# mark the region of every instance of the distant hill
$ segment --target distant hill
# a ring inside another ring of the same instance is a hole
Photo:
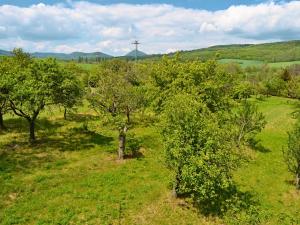
[[[3,50],[0,50],[0,56],[10,56],[11,54],[11,52]]]
[[[188,51],[180,51],[181,57],[185,60],[195,59],[206,60],[216,58],[216,57],[221,60],[226,59],[252,60],[271,63],[275,62],[279,62],[300,61],[300,40],[297,41],[291,41],[271,43],[259,44],[243,44],[221,45],[205,48]],[[64,60],[69,60],[83,58],[83,60],[86,58],[90,59],[103,58],[107,59],[109,58],[113,58],[112,56],[105,54],[101,52],[85,53],[81,52],[74,52],[69,54],[61,53],[32,53],[32,56],[39,58],[52,57]],[[137,51],[137,56],[144,59],[155,60],[161,58],[164,54],[148,55],[141,51]],[[119,58],[131,58],[131,59],[135,57],[135,49],[124,56]],[[11,55],[11,52],[7,51],[0,50],[0,55]],[[170,57],[176,53],[169,53]]]
[[[181,57],[186,60],[191,59],[196,59],[198,58],[204,60],[215,58],[217,55],[219,59],[232,59],[253,60],[257,60],[267,62],[282,62],[295,61],[300,60],[300,41],[289,41],[285,42],[280,42],[260,44],[254,44],[232,45],[223,45],[200,49],[189,51],[181,51]],[[152,57],[161,57],[161,55],[157,56]],[[172,55],[176,53],[172,53],[168,55]]]
[[[32,56],[38,58],[45,58],[50,57],[59,59],[64,60],[72,60],[72,59],[76,60],[80,58],[80,57],[84,59],[86,58],[91,59],[101,58],[104,59],[111,58],[113,57],[109,55],[101,52],[86,53],[80,52],[74,52],[69,54],[63,53],[54,53],[48,52],[50,53],[34,52],[36,53],[31,53]],[[11,55],[11,52],[2,50],[0,50],[0,56],[6,56]]]
[[[44,58],[51,57],[60,59],[65,60],[67,60],[78,59],[79,57],[91,59],[100,58],[111,58],[112,56],[105,54],[101,52],[86,53],[80,52],[74,52],[69,54],[61,53],[42,53],[36,52],[38,53],[33,53],[32,56],[39,58]]]
[[[138,50],[137,52],[134,50],[130,52],[125,55],[125,57],[135,57],[136,53],[137,55],[137,57],[146,57],[147,55],[147,54],[143,52]]]

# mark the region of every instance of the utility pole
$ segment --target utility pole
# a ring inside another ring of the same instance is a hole
[[[137,56],[138,58],[137,54],[138,50],[138,45],[142,44],[140,43],[136,40],[131,44],[135,45],[135,61],[137,61]]]

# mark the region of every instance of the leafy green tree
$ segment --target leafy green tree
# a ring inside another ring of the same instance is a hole
[[[234,99],[239,100],[250,98],[253,93],[253,91],[250,83],[248,82],[246,82],[240,81],[238,85],[235,86],[233,92],[234,90],[233,97]]]
[[[242,101],[241,105],[236,112],[234,118],[234,123],[237,125],[236,136],[235,140],[238,147],[240,147],[242,143],[248,142],[258,133],[264,128],[266,122],[265,121],[263,114],[258,111],[257,106],[250,102],[250,101],[246,100]]]
[[[265,87],[266,95],[268,96],[270,95],[275,96],[279,96],[283,94],[283,93],[286,89],[286,84],[284,80],[283,80],[278,76],[274,76],[267,79],[263,82]]]
[[[210,211],[217,213],[225,207],[224,203],[233,187],[232,173],[238,164],[238,157],[235,157],[233,143],[230,137],[230,132],[226,129],[221,128],[218,123],[219,119],[217,114],[211,113],[204,103],[198,100],[193,96],[189,94],[179,94],[170,99],[165,106],[162,129],[166,151],[167,162],[170,168],[175,172],[174,185],[174,192],[179,195],[190,196],[199,204]]]
[[[141,108],[143,96],[142,90],[135,79],[132,79],[132,73],[130,65],[128,63],[121,61],[113,61],[111,62],[105,63],[96,71],[97,75],[92,75],[93,79],[93,85],[89,87],[88,98],[93,108],[103,116],[110,123],[118,130],[119,136],[119,141],[118,156],[121,161],[124,157],[125,148],[126,142],[126,135],[131,125],[131,114]]]
[[[29,137],[29,141],[33,143],[36,139],[35,134],[35,124],[40,112],[44,110],[46,106],[57,105],[68,100],[69,95],[63,94],[66,92],[74,89],[69,86],[74,85],[73,81],[74,77],[64,71],[55,59],[32,60],[29,55],[18,49],[14,51],[13,61],[14,65],[13,73],[11,77],[12,89],[9,99],[11,108],[16,115],[26,119],[29,124],[29,129],[30,133]]]
[[[296,185],[297,189],[300,189],[300,125],[299,120],[292,131],[288,133],[288,145],[286,150],[284,150],[284,157],[289,170],[291,173],[295,174],[296,179],[295,180]]]
[[[67,117],[67,111],[70,110],[81,103],[82,98],[84,94],[84,89],[82,83],[78,78],[79,77],[84,73],[77,65],[73,63],[69,63],[63,67],[61,72],[64,74],[64,78],[65,78],[59,87],[59,91],[57,92],[56,101],[58,103],[63,106],[64,110],[64,118],[66,121]]]
[[[169,59],[165,57],[161,62],[154,64],[151,73],[152,83],[154,95],[154,101],[158,112],[162,109],[165,100],[179,93],[189,93],[195,95],[206,104],[209,109],[214,112],[225,110],[229,108],[230,106],[231,97],[234,85],[233,80],[234,77],[220,69],[215,61],[211,61],[204,63],[196,61],[188,62],[181,62],[178,54],[177,57]]]

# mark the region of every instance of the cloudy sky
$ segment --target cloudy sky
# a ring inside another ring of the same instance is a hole
[[[137,38],[142,44],[140,49],[147,53],[162,53],[183,50],[195,49],[215,45],[237,43],[257,43],[286,40],[300,39],[300,1],[226,0],[188,0],[182,1],[160,0],[92,0],[88,1],[56,0],[0,0],[0,49],[10,50],[16,47],[21,47],[30,52],[66,52],[81,51],[88,52],[101,51],[113,55],[123,55],[132,49],[131,42]]]

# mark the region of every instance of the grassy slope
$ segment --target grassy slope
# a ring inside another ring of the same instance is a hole
[[[190,51],[182,51],[182,57],[186,59],[194,59],[198,58],[203,59],[211,59],[215,57],[218,52],[220,59],[235,59],[252,60],[256,60],[268,62],[274,62],[291,61],[300,60],[300,41],[291,41],[287,42],[271,43],[252,45],[234,45],[216,46],[208,48]]]
[[[261,141],[257,150],[256,159],[244,168],[240,170],[237,175],[237,179],[242,185],[243,189],[253,192],[259,199],[262,206],[262,209],[266,211],[265,215],[267,216],[270,224],[294,224],[292,218],[296,219],[299,224],[300,220],[299,212],[300,206],[300,196],[293,186],[293,179],[292,175],[288,173],[287,168],[283,160],[282,149],[286,146],[287,136],[287,131],[291,129],[294,122],[292,118],[292,112],[295,111],[294,101],[276,97],[272,97],[264,101],[258,102],[260,110],[265,114],[267,121],[266,127],[261,134],[259,134],[257,138]]]
[[[165,168],[160,138],[153,127],[141,127],[133,131],[143,143],[143,157],[138,159],[130,159],[122,163],[115,160],[116,134],[99,126],[96,118],[92,116],[88,126],[92,132],[86,133],[82,131],[85,115],[77,116],[73,122],[61,120],[62,113],[53,112],[49,114],[44,114],[39,121],[38,129],[39,143],[34,149],[26,144],[26,124],[15,118],[6,120],[11,132],[0,135],[0,224],[172,224],[221,224],[213,219],[205,219],[197,214],[192,208],[188,208],[180,201],[176,201],[170,197],[169,182],[170,172]],[[283,98],[270,98],[265,101],[259,102],[260,108],[266,115],[268,122],[266,129],[259,136],[263,147],[256,154],[256,159],[248,164],[236,174],[236,178],[242,189],[257,193],[263,208],[273,217],[269,219],[271,224],[277,224],[280,213],[285,213],[284,218],[288,215],[299,217],[297,212],[300,207],[299,196],[290,182],[292,177],[287,171],[282,159],[281,151],[286,141],[286,132],[291,126],[293,122],[290,115],[295,108]]]
[[[262,61],[255,60],[251,60],[233,59],[222,59],[217,61],[221,63],[222,64],[231,63],[235,63],[239,65],[243,68],[250,66],[254,66],[259,67],[265,65],[265,63]],[[292,65],[299,64],[300,64],[300,61],[291,61],[289,62],[283,62],[267,63],[267,65],[271,67],[272,68],[284,68]]]

